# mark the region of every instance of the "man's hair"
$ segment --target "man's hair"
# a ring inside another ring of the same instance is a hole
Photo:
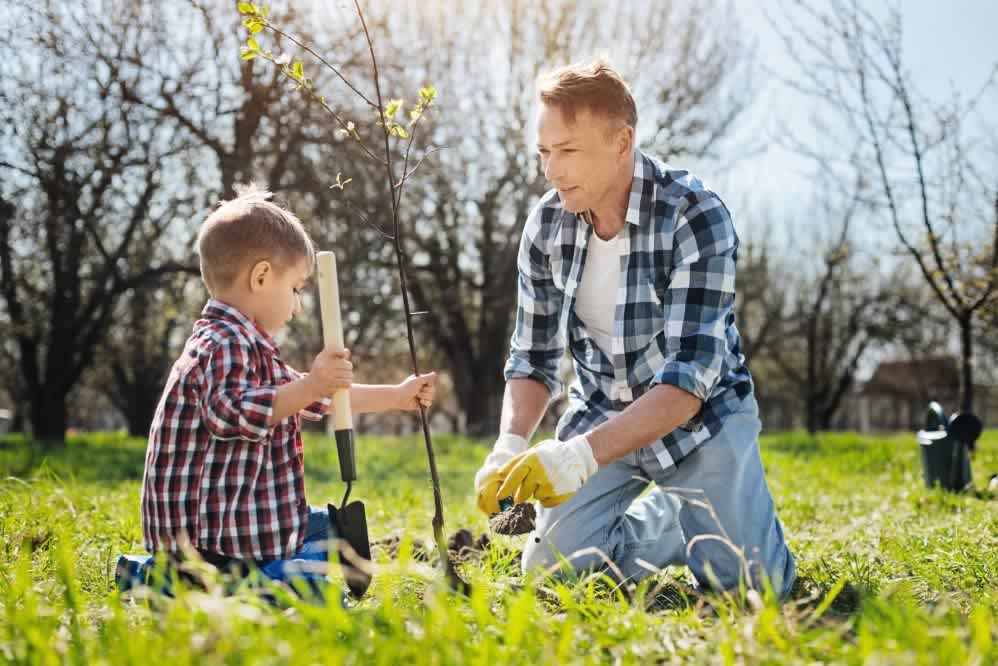
[[[559,109],[568,122],[574,122],[577,113],[583,109],[609,118],[618,120],[635,129],[637,124],[637,108],[629,87],[618,72],[605,59],[599,58],[588,62],[571,64],[540,76],[537,83],[538,93],[542,103]]]
[[[315,252],[312,241],[299,219],[293,214],[270,201],[272,193],[251,183],[250,185],[236,188],[237,197],[220,203],[215,211],[210,214],[200,228],[197,243],[202,278],[209,292],[214,295],[220,290],[231,286],[243,269],[262,260],[268,260],[279,270],[290,268],[303,258],[308,260],[310,267],[314,266]]]

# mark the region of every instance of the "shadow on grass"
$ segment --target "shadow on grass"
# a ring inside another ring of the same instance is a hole
[[[843,621],[860,611],[864,599],[872,595],[872,591],[863,591],[851,582],[845,583],[830,603],[826,601],[832,588],[821,584],[807,576],[798,576],[789,596],[782,604],[794,608],[793,613],[801,617],[811,616],[818,608],[827,603],[827,607],[822,612],[822,617],[827,621]],[[717,612],[721,608],[730,609],[734,607],[731,601],[715,593],[698,591],[672,580],[664,579],[650,588],[641,599],[648,613],[679,612],[692,609],[703,617]],[[743,600],[738,606],[750,607]]]
[[[796,580],[786,603],[792,603],[799,609],[806,611],[814,611],[825,602],[832,587],[821,584],[807,576],[799,576]],[[828,606],[828,610],[824,613],[824,617],[837,617],[843,619],[856,613],[861,608],[864,598],[872,596],[872,591],[865,592],[851,582],[845,583]]]

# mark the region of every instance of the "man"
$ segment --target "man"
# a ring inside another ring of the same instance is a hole
[[[498,440],[475,479],[479,506],[486,514],[498,512],[500,498],[541,502],[536,527],[523,554],[523,569],[557,566],[561,554],[579,571],[606,567],[611,574],[635,581],[669,564],[688,564],[700,586],[729,591],[743,582],[761,588],[767,579],[778,595],[787,595],[796,575],[795,560],[787,548],[759,458],[758,437],[761,428],[751,377],[742,355],[733,312],[737,239],[729,214],[719,197],[686,171],[673,170],[635,149],[636,105],[625,81],[603,61],[562,68],[539,83],[538,151],[547,179],[553,186],[529,215],[520,243],[517,321],[504,374],[507,380]],[[556,368],[567,344],[577,377],[570,387],[568,408],[558,424],[557,438],[527,447],[551,397],[562,391]],[[651,480],[657,487],[642,495]]]

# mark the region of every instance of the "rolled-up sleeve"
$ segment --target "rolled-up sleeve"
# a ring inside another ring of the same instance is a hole
[[[269,421],[272,414],[276,391],[276,386],[262,386],[253,360],[254,352],[246,341],[235,338],[222,338],[212,350],[205,371],[205,383],[201,409],[204,425],[214,438],[225,440],[242,439],[250,441],[260,441],[266,438],[272,427]]]
[[[320,421],[328,412],[332,402],[332,398],[324,396],[321,400],[311,403],[298,412],[300,417],[310,421]],[[288,371],[292,377],[292,382],[305,377],[308,373],[302,373],[291,367],[287,366]]]
[[[678,219],[674,237],[673,266],[663,304],[666,315],[666,361],[651,383],[674,385],[706,402],[723,375],[725,362],[728,355],[727,320],[733,311],[736,272],[735,257],[738,241],[729,213],[721,200],[712,192],[694,192],[686,195],[687,207]],[[696,417],[689,425],[696,425]]]
[[[543,206],[536,206],[528,219],[521,239],[518,256],[518,299],[516,321],[510,347],[510,355],[505,366],[504,375],[506,379],[529,378],[545,384],[552,396],[559,395],[563,389],[558,373],[558,367],[565,348],[564,333],[559,326],[565,293],[555,285],[549,257],[541,237]]]

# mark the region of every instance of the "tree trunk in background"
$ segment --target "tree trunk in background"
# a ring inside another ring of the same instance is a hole
[[[31,411],[32,437],[40,446],[44,450],[56,450],[65,446],[65,434],[68,423],[68,412],[65,394],[57,394],[47,390],[42,390],[32,396],[31,405]]]
[[[960,319],[961,339],[961,402],[960,411],[967,413],[973,411],[974,399],[973,370],[973,347],[972,314]]]

